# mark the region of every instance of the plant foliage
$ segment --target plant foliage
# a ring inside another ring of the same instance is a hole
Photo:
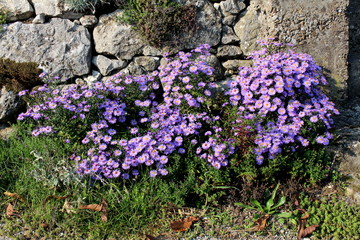
[[[32,62],[27,62],[19,63],[9,59],[0,58],[0,90],[4,85],[8,89],[18,92],[22,90],[29,89],[37,85],[43,84],[39,75],[43,71],[39,69],[37,64]]]
[[[132,25],[135,30],[137,31],[144,41],[155,47],[170,46],[175,46],[180,43],[179,37],[185,33],[190,33],[195,30],[196,10],[195,6],[191,5],[181,5],[171,0],[129,0],[125,6],[123,15],[118,19]]]

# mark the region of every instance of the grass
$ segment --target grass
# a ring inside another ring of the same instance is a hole
[[[179,159],[175,161],[169,175],[163,178],[139,177],[130,181],[115,179],[97,181],[77,176],[72,169],[72,164],[67,157],[75,149],[56,138],[49,136],[35,138],[30,136],[30,126],[23,124],[17,124],[13,126],[16,130],[9,140],[0,140],[0,188],[2,192],[16,193],[24,198],[24,202],[19,198],[2,195],[0,199],[0,205],[3,214],[0,221],[3,225],[1,234],[20,238],[109,239],[145,239],[145,235],[158,236],[163,235],[169,238],[176,239],[182,238],[189,239],[199,236],[252,239],[270,234],[282,236],[286,239],[295,238],[300,217],[296,215],[296,207],[293,203],[297,198],[301,207],[309,213],[308,225],[317,224],[321,225],[312,234],[314,239],[333,239],[358,239],[350,236],[360,236],[359,227],[359,205],[341,202],[341,195],[326,196],[314,194],[319,186],[313,185],[306,187],[302,183],[289,179],[281,184],[277,195],[272,196],[276,203],[282,195],[286,197],[286,203],[277,210],[284,212],[292,212],[295,220],[280,221],[276,216],[270,218],[264,228],[255,232],[250,230],[255,226],[256,215],[262,212],[235,206],[235,202],[249,203],[249,198],[255,198],[260,204],[266,204],[265,191],[275,188],[274,184],[255,182],[235,185],[225,177],[221,180],[219,176],[207,169],[205,165],[195,159],[186,165]],[[174,232],[170,227],[170,223],[190,216],[195,216],[200,219],[193,224],[189,230],[182,232]],[[102,212],[80,209],[80,205],[99,204],[104,200],[107,204],[107,221],[102,221]],[[5,214],[10,203],[13,207],[14,212]],[[66,197],[64,200],[50,196]],[[304,192],[300,196],[297,192]]]

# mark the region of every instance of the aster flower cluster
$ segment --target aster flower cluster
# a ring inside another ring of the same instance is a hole
[[[204,44],[188,53],[181,52],[172,60],[165,55],[168,62],[157,70],[147,75],[135,76],[125,76],[120,73],[104,82],[97,82],[90,86],[71,85],[62,89],[45,85],[36,90],[29,93],[25,92],[19,94],[24,95],[28,94],[39,99],[38,103],[34,104],[24,113],[20,114],[19,120],[30,118],[46,125],[32,131],[34,136],[44,133],[54,133],[58,134],[66,132],[78,135],[84,151],[74,153],[70,158],[75,161],[78,174],[87,174],[97,177],[115,178],[120,177],[126,179],[139,174],[139,169],[146,166],[151,177],[168,174],[166,167],[174,154],[186,154],[186,145],[190,144],[196,147],[198,156],[205,159],[216,168],[228,165],[228,156],[232,154],[234,148],[229,144],[224,143],[219,134],[222,128],[214,126],[221,118],[210,110],[212,90],[216,84],[207,82],[215,70],[204,61],[209,53],[210,45]],[[72,126],[83,126],[83,131],[74,132]],[[54,119],[54,115],[60,115],[62,119],[61,123]]]
[[[300,147],[305,147],[316,142],[327,146],[332,136],[329,131],[332,123],[331,115],[339,113],[318,86],[326,84],[326,80],[320,73],[320,69],[309,55],[292,51],[282,52],[271,52],[266,48],[252,54],[253,66],[241,68],[237,79],[230,82],[225,94],[219,99],[217,84],[212,81],[214,69],[205,62],[211,48],[207,43],[189,52],[180,52],[172,59],[165,54],[166,63],[147,75],[127,76],[120,73],[105,81],[94,83],[90,86],[73,84],[60,87],[52,82],[29,92],[23,90],[19,95],[29,95],[33,102],[27,111],[19,115],[18,120],[33,119],[38,127],[32,131],[32,135],[52,134],[78,146],[70,158],[75,164],[78,173],[82,175],[90,175],[95,178],[104,177],[130,179],[144,171],[152,177],[168,174],[168,168],[176,155],[186,156],[189,152],[205,161],[216,169],[227,166],[235,152],[243,154],[248,152],[239,148],[250,148],[258,164],[262,164],[265,158],[272,159],[286,149],[295,150]],[[263,41],[259,44],[269,47],[280,47],[279,43]]]
[[[327,96],[322,91],[320,86],[326,84],[326,78],[320,73],[321,69],[314,61],[310,55],[289,50],[285,52],[268,50],[272,48],[281,47],[281,43],[275,42],[271,41],[260,41],[259,43],[267,48],[253,52],[250,57],[254,64],[250,67],[240,67],[237,79],[229,83],[229,89],[226,93],[229,97],[227,104],[237,107],[239,117],[238,121],[255,119],[254,126],[256,137],[255,142],[257,146],[254,150],[258,164],[262,164],[265,158],[273,158],[279,154],[289,145],[294,152],[300,145],[305,147],[314,142],[327,145],[332,137],[330,130],[332,123],[331,115],[339,113]],[[316,135],[312,134],[317,127]]]

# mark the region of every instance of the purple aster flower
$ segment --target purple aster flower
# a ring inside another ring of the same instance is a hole
[[[256,158],[256,162],[258,165],[262,165],[264,158],[262,155],[258,155]]]
[[[191,73],[195,73],[198,69],[197,67],[193,65],[193,66],[190,67],[189,70]]]
[[[168,174],[168,170],[166,169],[162,169],[164,168],[158,170],[158,172],[162,175],[164,176]]]
[[[115,178],[119,177],[121,173],[120,171],[116,169],[116,171],[115,169],[112,173],[112,176]]]
[[[104,144],[100,144],[99,147],[100,150],[105,150],[107,147],[107,145],[103,143]]]
[[[180,154],[183,154],[187,151],[183,148],[179,148],[178,151]]]
[[[157,175],[157,171],[155,170],[151,170],[150,173],[150,177],[156,177]]]
[[[168,161],[168,157],[163,155],[162,157],[161,155],[159,162],[162,164],[166,164]]]
[[[124,180],[128,180],[130,177],[131,176],[127,173],[124,173],[121,175]]]
[[[316,116],[311,116],[310,119],[310,121],[314,123],[318,121],[318,117]]]
[[[135,134],[138,133],[138,128],[131,128],[130,131],[131,134]]]
[[[211,92],[209,90],[205,90],[204,93],[206,96],[211,96]]]

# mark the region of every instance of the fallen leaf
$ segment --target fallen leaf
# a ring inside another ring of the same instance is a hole
[[[181,220],[172,222],[170,225],[171,229],[176,232],[179,232],[186,231],[190,228],[193,223],[194,222],[199,220],[198,218],[191,216]]]
[[[258,219],[257,220],[255,223],[256,223],[256,226],[251,229],[254,231],[261,231],[265,228],[267,220],[270,216],[269,214],[266,214],[264,215]]]
[[[44,223],[42,223],[39,225],[43,228],[47,228],[48,226],[48,224]]]
[[[302,238],[305,237],[315,231],[317,227],[321,226],[319,225],[312,225],[308,227],[306,227],[303,231]]]
[[[20,201],[25,203],[25,199],[23,197],[16,193],[6,192],[4,192],[4,196],[5,195],[9,197],[16,198],[14,199],[19,199]]]
[[[299,219],[301,220],[305,220],[309,218],[309,214],[307,213],[306,213]]]
[[[98,212],[102,211],[102,213],[103,213],[101,217],[102,221],[107,221],[107,217],[108,209],[107,210],[108,205],[104,198],[103,200],[102,198],[102,203],[100,205],[98,204],[82,205],[77,208],[80,209],[85,209],[94,211],[98,211]]]
[[[9,203],[6,209],[6,216],[9,217],[13,216],[15,211],[14,212],[13,205],[10,203]]]
[[[101,211],[102,206],[98,204],[91,204],[89,205],[82,205],[77,208],[80,209],[84,209],[96,211]]]
[[[109,219],[107,218],[108,210],[108,205],[106,201],[104,200],[106,199],[102,199],[102,204],[101,202],[102,207],[101,210],[103,213],[101,217],[102,221],[105,222]]]
[[[43,206],[45,206],[46,202],[51,199],[58,199],[63,200],[71,196],[72,195],[60,196],[51,195],[47,197],[43,202]]]
[[[307,213],[305,213],[300,219],[298,230],[297,240],[300,240],[310,234],[316,230],[316,228],[320,226],[321,225],[314,225],[307,227],[306,228],[307,219],[309,218],[309,214]]]
[[[300,205],[298,199],[295,199],[294,204],[295,207],[299,208]]]

